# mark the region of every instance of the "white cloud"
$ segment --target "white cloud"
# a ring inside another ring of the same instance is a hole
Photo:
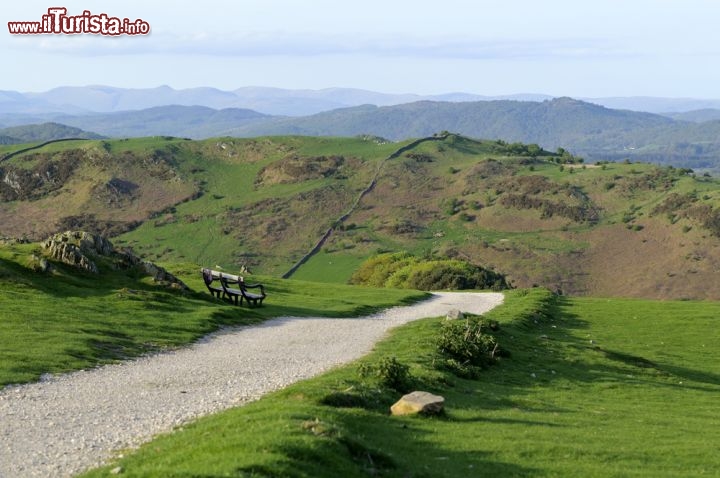
[[[392,35],[362,38],[358,35],[348,34],[320,34],[295,32],[263,32],[232,34],[220,34],[209,32],[196,32],[184,34],[166,32],[134,37],[102,37],[91,35],[66,36],[60,35],[47,35],[17,38],[16,47],[50,53],[78,56],[153,55],[186,55],[216,57],[262,57],[266,56],[311,57],[339,55],[344,56],[368,56],[382,58],[396,57],[438,59],[498,60],[577,59],[638,56],[640,52],[628,49],[616,40],[585,38],[509,39],[490,39],[479,37],[432,37],[405,35]]]

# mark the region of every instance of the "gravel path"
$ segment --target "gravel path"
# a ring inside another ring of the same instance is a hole
[[[391,308],[372,316],[351,319],[317,318],[277,318],[257,326],[228,329],[212,335],[189,347],[128,362],[43,379],[38,383],[0,389],[0,478],[41,477],[66,477],[103,463],[123,449],[136,446],[151,439],[155,435],[200,416],[247,403],[265,394],[363,356],[391,328],[419,318],[445,315],[451,308],[468,312],[483,313],[500,304],[504,297],[498,293],[437,293],[430,299],[411,306]]]

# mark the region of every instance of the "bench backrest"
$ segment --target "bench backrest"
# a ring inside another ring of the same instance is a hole
[[[228,282],[236,283],[240,283],[244,282],[244,278],[241,276],[231,274],[223,273],[219,273],[221,278],[225,279]]]
[[[214,270],[206,268],[202,268],[201,273],[202,271],[203,279],[206,285],[210,285],[213,281],[217,280],[218,281],[223,278],[230,281],[235,280],[236,282],[238,276],[234,276],[229,274],[225,274],[219,271]]]

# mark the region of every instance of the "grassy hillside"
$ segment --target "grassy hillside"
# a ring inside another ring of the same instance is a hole
[[[324,277],[343,276],[344,264],[379,251],[407,250],[419,255],[432,254],[469,259],[479,264],[494,266],[522,287],[539,284],[573,294],[661,297],[718,297],[717,293],[704,285],[711,282],[720,263],[720,231],[716,226],[720,213],[718,181],[692,177],[687,172],[639,164],[559,165],[541,156],[534,158],[511,153],[512,145],[473,141],[452,135],[442,142],[428,142],[385,164],[373,193],[365,197],[357,211],[335,232],[321,254],[314,257],[297,276],[320,281]]]
[[[39,241],[55,231],[67,229],[93,229],[112,234],[131,228],[145,220],[154,212],[162,210],[184,200],[190,199],[198,190],[192,178],[182,177],[172,154],[182,140],[152,138],[127,141],[67,141],[50,144],[44,147],[13,156],[0,164],[3,180],[0,184],[0,216],[3,224],[0,233],[12,237],[26,236]],[[28,146],[4,147],[5,155]]]
[[[85,476],[106,476],[110,469],[120,466],[124,476],[273,476],[296,477],[372,476],[407,477],[509,476],[665,477],[715,475],[720,466],[714,433],[719,424],[714,400],[720,390],[719,357],[709,338],[715,335],[720,307],[717,303],[590,299],[555,299],[541,289],[510,292],[504,305],[487,315],[501,323],[497,341],[512,354],[481,373],[477,380],[466,380],[434,367],[436,337],[444,319],[428,319],[403,326],[361,361],[312,380],[301,382],[246,406],[203,419],[157,439],[111,465]],[[409,367],[414,389],[428,390],[445,396],[446,415],[436,418],[401,418],[388,416],[388,407],[402,394],[358,375],[359,364],[378,364],[391,356]]]
[[[186,262],[236,269],[244,266],[257,273],[279,276],[289,271],[329,231],[327,241],[292,276],[301,279],[344,283],[360,263],[379,252],[406,250],[418,256],[437,256],[463,259],[504,272],[518,287],[541,285],[570,294],[667,298],[720,298],[714,283],[720,266],[720,182],[687,170],[632,163],[584,164],[562,150],[550,153],[534,145],[472,140],[459,135],[429,137],[426,141],[391,143],[375,137],[342,138],[278,137],[246,139],[228,138],[194,141],[166,137],[57,143],[14,156],[0,164],[0,235],[41,239],[60,229],[85,229],[113,234],[118,245],[129,247],[152,260]],[[22,146],[0,146],[0,155],[6,155]]]
[[[72,127],[57,123],[44,123],[39,124],[0,128],[0,144],[17,144],[28,143],[38,141],[48,141],[67,138],[99,139],[103,137],[99,134],[88,132],[78,128]]]
[[[44,373],[60,373],[129,358],[146,353],[186,344],[222,326],[255,323],[269,317],[296,316],[341,316],[354,315],[423,297],[421,293],[409,291],[395,291],[280,280],[272,277],[252,276],[265,285],[268,295],[264,307],[251,309],[239,307],[211,298],[200,277],[199,266],[192,264],[165,265],[191,288],[188,292],[163,288],[134,270],[124,271],[114,270],[112,264],[99,263],[100,274],[85,273],[51,260],[52,272],[38,272],[34,266],[43,253],[37,243],[19,244],[13,241],[0,242],[0,385],[37,380]]]
[[[231,268],[242,265],[256,271],[279,276],[308,251],[337,218],[350,208],[360,192],[371,180],[381,160],[399,146],[392,144],[379,144],[371,139],[349,139],[279,137],[248,140],[227,139],[196,142],[183,150],[184,167],[189,169],[203,193],[197,200],[178,205],[119,238],[120,243],[128,245],[140,252],[156,258],[175,258]]]

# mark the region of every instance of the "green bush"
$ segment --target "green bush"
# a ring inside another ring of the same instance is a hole
[[[399,392],[404,392],[408,391],[411,383],[411,378],[408,366],[399,362],[395,357],[384,357],[379,362],[373,363],[364,362],[360,365],[358,371],[359,375],[364,378],[370,378],[376,380],[380,386],[393,389]]]
[[[499,356],[506,355],[500,348],[496,338],[485,330],[498,330],[498,322],[488,322],[481,316],[469,316],[464,320],[449,320],[443,323],[437,339],[436,348],[440,356],[439,364],[459,376],[469,378],[474,378],[485,367],[494,363]]]
[[[407,252],[400,252],[398,253],[385,253],[372,257],[364,262],[350,278],[350,284],[361,285],[365,285],[373,287],[384,287],[388,278],[398,270],[413,262],[418,260]]]
[[[351,277],[350,283],[370,286],[425,290],[447,290],[484,289],[501,290],[510,288],[503,274],[463,261],[454,259],[429,259],[421,260],[407,253],[396,253],[394,254],[385,254],[368,259]]]

